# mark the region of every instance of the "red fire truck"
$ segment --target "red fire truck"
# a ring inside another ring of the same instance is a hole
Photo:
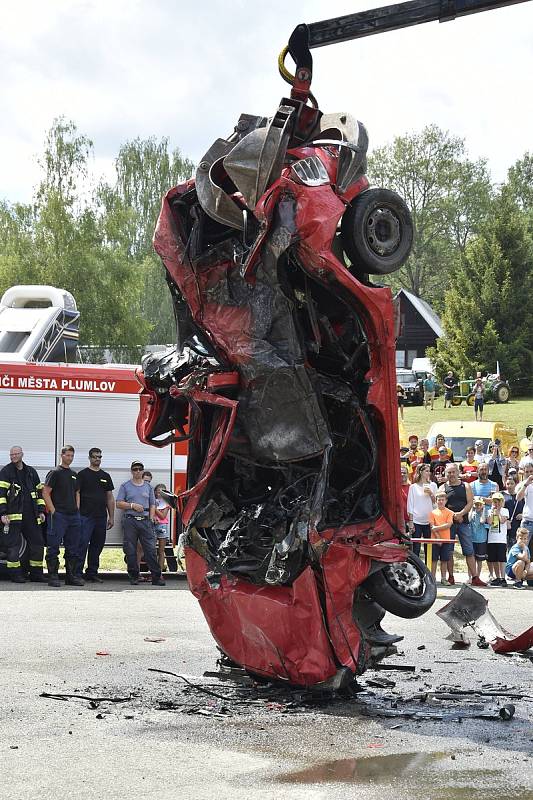
[[[137,457],[153,475],[152,485],[163,483],[174,491],[183,491],[185,485],[186,443],[178,443],[172,448],[157,449],[141,443],[136,434],[140,387],[135,376],[135,365],[95,365],[40,363],[0,363],[0,465],[9,462],[9,448],[15,444],[22,446],[25,462],[35,467],[42,480],[58,460],[58,453],[64,443],[72,444],[76,450],[73,468],[79,470],[88,466],[88,449],[94,446],[102,448],[103,455],[102,468],[110,473],[116,488],[130,477],[130,463]],[[108,532],[106,546],[122,546],[120,514],[118,510],[115,526]]]

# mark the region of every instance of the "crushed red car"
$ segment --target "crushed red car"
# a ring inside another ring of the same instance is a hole
[[[318,684],[340,685],[394,650],[395,637],[379,625],[386,611],[413,619],[430,608],[436,596],[435,583],[422,562],[410,552],[405,535],[399,471],[395,365],[395,319],[391,291],[372,282],[369,276],[396,270],[409,255],[413,228],[405,202],[387,189],[370,189],[365,173],[368,137],[364,126],[346,114],[325,114],[306,102],[310,93],[295,82],[290,98],[284,98],[272,118],[242,114],[229,138],[216,140],[198,165],[196,178],[172,189],[164,199],[154,238],[155,248],[163,262],[176,311],[178,338],[176,349],[146,357],[138,374],[142,387],[137,433],[143,442],[159,447],[179,440],[188,442],[187,489],[173,499],[183,526],[188,580],[220,649],[228,658],[253,673],[306,686]]]

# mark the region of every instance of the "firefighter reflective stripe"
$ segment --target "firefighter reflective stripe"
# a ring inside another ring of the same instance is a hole
[[[20,513],[18,513],[13,514],[9,514],[7,515],[9,520],[12,521],[22,521],[22,514]]]
[[[35,492],[31,492],[30,494],[33,499],[36,499],[37,497],[37,493]]]
[[[39,525],[43,524],[43,522],[39,516],[36,520],[36,523]]]
[[[6,564],[7,564],[7,568],[13,568],[11,569],[20,568],[21,566],[20,561],[13,562],[7,561]]]
[[[9,489],[11,485],[11,483],[4,481],[0,481],[0,488],[4,488]]]
[[[29,562],[29,566],[32,567],[42,567],[43,565],[43,561],[30,560]]]
[[[38,491],[42,490],[43,486],[43,484],[42,483],[38,483],[35,488],[36,488],[37,492]]]
[[[7,504],[7,499],[4,497],[0,497],[0,503]]]
[[[37,505],[40,505],[45,506],[45,501],[42,499],[37,499]]]

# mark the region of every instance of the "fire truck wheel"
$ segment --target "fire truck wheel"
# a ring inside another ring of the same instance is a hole
[[[436,584],[435,580],[421,559],[413,553],[409,553],[407,561],[403,562],[388,564],[367,578],[362,587],[369,595],[387,611],[397,616],[405,618],[416,618],[428,611],[436,599]]]
[[[341,226],[341,236],[344,250],[356,270],[365,273],[383,275],[396,271],[408,258],[413,240],[413,226],[411,214],[404,200],[394,192],[383,188],[378,188],[365,191],[356,197],[346,210],[343,216]]]

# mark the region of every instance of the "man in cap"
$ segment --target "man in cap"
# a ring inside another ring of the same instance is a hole
[[[432,462],[439,460],[439,448],[445,447],[447,451],[450,461],[454,461],[454,457],[451,448],[447,448],[444,435],[440,433],[436,435],[435,444],[434,446],[430,448],[428,452]]]
[[[144,557],[152,576],[152,586],[166,586],[161,576],[161,570],[156,555],[154,524],[156,520],[155,508],[156,504],[154,492],[149,482],[144,481],[142,475],[144,468],[142,462],[136,460],[131,463],[132,478],[120,486],[117,496],[116,506],[124,512],[122,519],[124,538],[123,547],[126,558],[128,572],[131,584],[136,586],[139,582],[139,566],[137,558],[137,542],[141,544],[144,553]]]
[[[413,434],[408,437],[409,445],[409,449],[407,455],[408,460],[412,470],[414,470],[418,464],[423,463],[424,459],[424,452],[418,448],[419,440],[417,434]]]
[[[438,449],[438,458],[436,461],[432,461],[431,468],[432,477],[435,483],[440,486],[446,482],[445,473],[446,466],[452,462],[449,456],[449,449],[443,445]]]
[[[484,450],[484,444],[483,440],[479,439],[475,441],[475,458],[479,463],[483,463],[485,455]]]

